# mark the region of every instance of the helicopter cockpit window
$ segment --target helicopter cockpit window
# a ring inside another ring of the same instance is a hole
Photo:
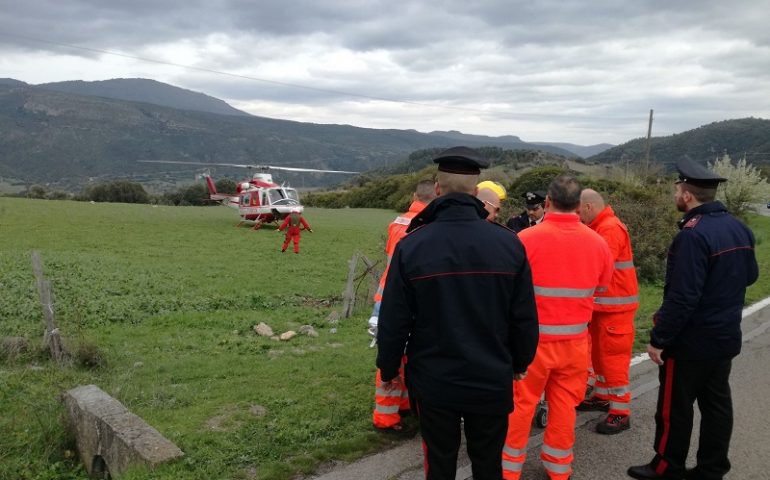
[[[299,202],[299,195],[297,191],[295,189],[285,188],[284,190],[288,198],[296,201]]]
[[[270,189],[269,191],[268,189],[268,194],[270,202],[270,204],[275,204],[280,203],[280,202],[284,197],[282,191],[279,189]]]
[[[242,195],[241,198],[241,205],[245,206],[249,205],[249,195]]]

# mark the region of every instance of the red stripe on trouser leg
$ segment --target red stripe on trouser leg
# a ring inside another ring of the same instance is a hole
[[[406,404],[408,410],[408,393],[405,385],[402,390],[393,390],[386,393],[382,387],[381,372],[377,368],[375,382],[376,387],[375,398],[375,405],[372,418],[374,426],[378,428],[388,428],[399,423],[401,420],[399,410],[404,410],[403,405]],[[403,379],[403,362],[399,370],[399,376]]]
[[[671,425],[670,420],[672,396],[672,391],[674,372],[674,366],[675,362],[673,358],[665,359],[666,379],[664,389],[661,415],[663,423],[663,431],[659,442],[656,446],[656,452],[662,457],[664,457]],[[655,469],[660,476],[667,470],[668,462],[662,458]]]
[[[610,401],[610,414],[621,415],[630,415],[630,408],[631,398],[629,373],[634,337],[634,329],[633,325],[635,310],[621,312],[594,312],[590,328],[592,339],[592,358],[597,377],[594,396],[600,399]]]

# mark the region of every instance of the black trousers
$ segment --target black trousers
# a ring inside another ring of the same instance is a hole
[[[423,441],[425,476],[426,480],[456,480],[457,460],[461,439],[460,425],[463,418],[467,452],[472,464],[473,480],[502,480],[502,451],[507,433],[508,415],[492,415],[464,412],[433,407],[412,397],[413,411],[417,412]]]
[[[658,474],[680,479],[684,473],[693,424],[693,403],[697,401],[701,416],[700,431],[696,471],[698,480],[720,480],[729,470],[728,450],[733,426],[733,411],[729,381],[732,359],[698,360],[682,355],[665,359],[664,365],[659,368],[660,385],[656,415],[655,449],[656,455],[652,464]]]

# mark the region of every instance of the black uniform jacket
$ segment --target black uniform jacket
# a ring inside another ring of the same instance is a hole
[[[517,233],[530,226],[530,219],[526,210],[523,213],[517,216],[514,216],[509,219],[506,224],[507,227]]]
[[[746,288],[758,278],[758,266],[755,258],[753,234],[749,228],[729,214],[722,202],[711,202],[689,210],[679,224],[681,230],[674,239],[668,253],[665,285],[662,305],[654,317],[655,324],[651,334],[651,346],[664,349],[664,355],[673,356],[682,353],[694,358],[732,358],[741,350],[741,334],[740,325]]]
[[[480,413],[504,414],[512,410],[512,373],[525,371],[535,355],[539,334],[537,316],[530,269],[524,248],[516,235],[504,227],[485,220],[487,214],[481,202],[469,194],[453,193],[436,198],[413,221],[410,228],[421,224],[398,243],[391,261],[379,317],[377,366],[381,369],[382,381],[396,377],[405,346],[407,350],[406,381],[411,395],[423,402],[441,408]]]

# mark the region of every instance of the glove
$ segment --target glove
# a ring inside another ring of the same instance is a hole
[[[376,328],[378,324],[378,316],[373,316],[375,315],[371,316],[369,320],[368,319],[368,324],[370,328]]]
[[[312,229],[308,229],[309,232],[313,233],[313,230]]]

